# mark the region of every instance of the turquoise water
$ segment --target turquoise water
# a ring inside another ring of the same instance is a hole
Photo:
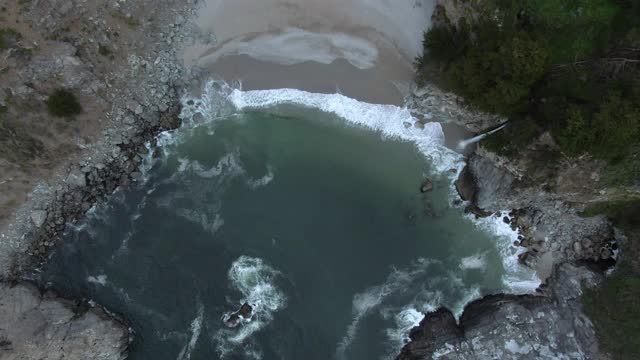
[[[382,139],[379,133],[350,125],[330,114],[294,107],[277,112],[254,111],[237,112],[204,125],[178,130],[164,150],[165,155],[146,173],[147,181],[119,192],[92,212],[86,221],[68,229],[65,242],[44,269],[41,280],[74,295],[91,299],[126,317],[135,331],[131,359],[365,359],[392,358],[399,350],[410,326],[420,319],[421,313],[442,304],[457,311],[472,297],[501,290],[505,273],[495,239],[463,216],[461,209],[450,207],[451,179],[436,173],[424,156],[410,143]],[[246,302],[255,307],[252,319],[231,330],[223,324],[222,317]],[[434,180],[434,190],[423,195],[418,189],[425,176]]]

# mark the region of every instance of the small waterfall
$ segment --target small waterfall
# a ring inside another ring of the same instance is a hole
[[[468,145],[478,142],[486,137],[499,131],[506,127],[506,123],[497,128],[469,139],[460,141],[458,145],[458,149],[459,151],[463,151]]]

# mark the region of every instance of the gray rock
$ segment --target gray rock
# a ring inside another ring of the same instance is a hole
[[[589,287],[594,286],[601,280],[599,276],[585,269],[566,264],[556,269],[549,294],[542,296],[491,295],[468,304],[457,325],[451,312],[443,308],[426,316],[418,327],[413,329],[410,334],[411,342],[404,347],[396,360],[449,359],[463,360],[472,359],[556,359],[560,358],[583,359],[603,359],[591,321],[583,313],[580,298],[582,282]]]
[[[66,181],[69,185],[77,187],[85,187],[86,185],[86,181],[85,174],[78,170],[75,170],[70,173],[67,177]]]
[[[0,358],[8,360],[19,359],[64,359],[79,360],[83,359],[106,360],[122,360],[127,357],[128,329],[122,322],[114,319],[100,308],[91,308],[85,312],[72,302],[57,297],[51,293],[41,294],[33,285],[23,284],[12,287],[4,283],[0,283]]]
[[[31,212],[31,220],[36,228],[40,228],[43,225],[46,220],[47,216],[47,212],[43,210],[35,210]]]
[[[143,107],[141,104],[134,100],[129,100],[126,105],[127,109],[133,112],[137,115],[139,115],[143,113],[144,111]]]
[[[480,133],[506,121],[502,117],[484,113],[463,105],[465,100],[452,93],[448,93],[431,84],[424,84],[424,86],[414,89],[407,100],[407,105],[414,114],[421,115],[429,114],[434,117],[444,122],[450,121],[465,127],[468,130],[475,133]]]
[[[576,241],[573,245],[574,252],[578,255],[582,254],[582,247],[580,242]]]
[[[476,187],[475,183],[475,179],[472,173],[467,165],[462,171],[459,176],[455,183],[456,189],[459,195],[463,200],[468,201],[475,201]]]

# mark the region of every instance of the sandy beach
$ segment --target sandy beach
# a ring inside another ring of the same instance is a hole
[[[326,1],[321,2],[306,0],[288,1],[270,0],[258,2],[245,0],[237,1],[209,0],[201,11],[197,23],[204,32],[210,31],[217,40],[212,45],[196,44],[185,49],[184,58],[188,66],[196,65],[227,81],[240,80],[244,90],[284,88],[293,88],[322,93],[340,93],[366,102],[402,105],[414,75],[413,60],[421,51],[421,34],[429,25],[434,1],[421,0],[414,2],[407,1],[392,4],[382,0]]]

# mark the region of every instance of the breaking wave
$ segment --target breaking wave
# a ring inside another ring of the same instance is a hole
[[[462,258],[459,265],[460,269],[465,270],[484,270],[487,265],[487,261],[486,254],[482,253],[477,254]]]
[[[221,358],[226,358],[238,351],[242,351],[247,358],[260,358],[260,350],[250,337],[260,330],[274,319],[274,314],[286,307],[287,299],[284,293],[279,289],[275,283],[280,273],[267,264],[262,259],[246,256],[240,256],[232,265],[228,273],[228,278],[232,287],[242,294],[242,298],[231,306],[239,307],[246,302],[253,308],[251,317],[243,320],[237,328],[230,329],[222,328],[213,336],[217,343],[217,350]],[[232,311],[223,315],[223,319],[229,317]]]

